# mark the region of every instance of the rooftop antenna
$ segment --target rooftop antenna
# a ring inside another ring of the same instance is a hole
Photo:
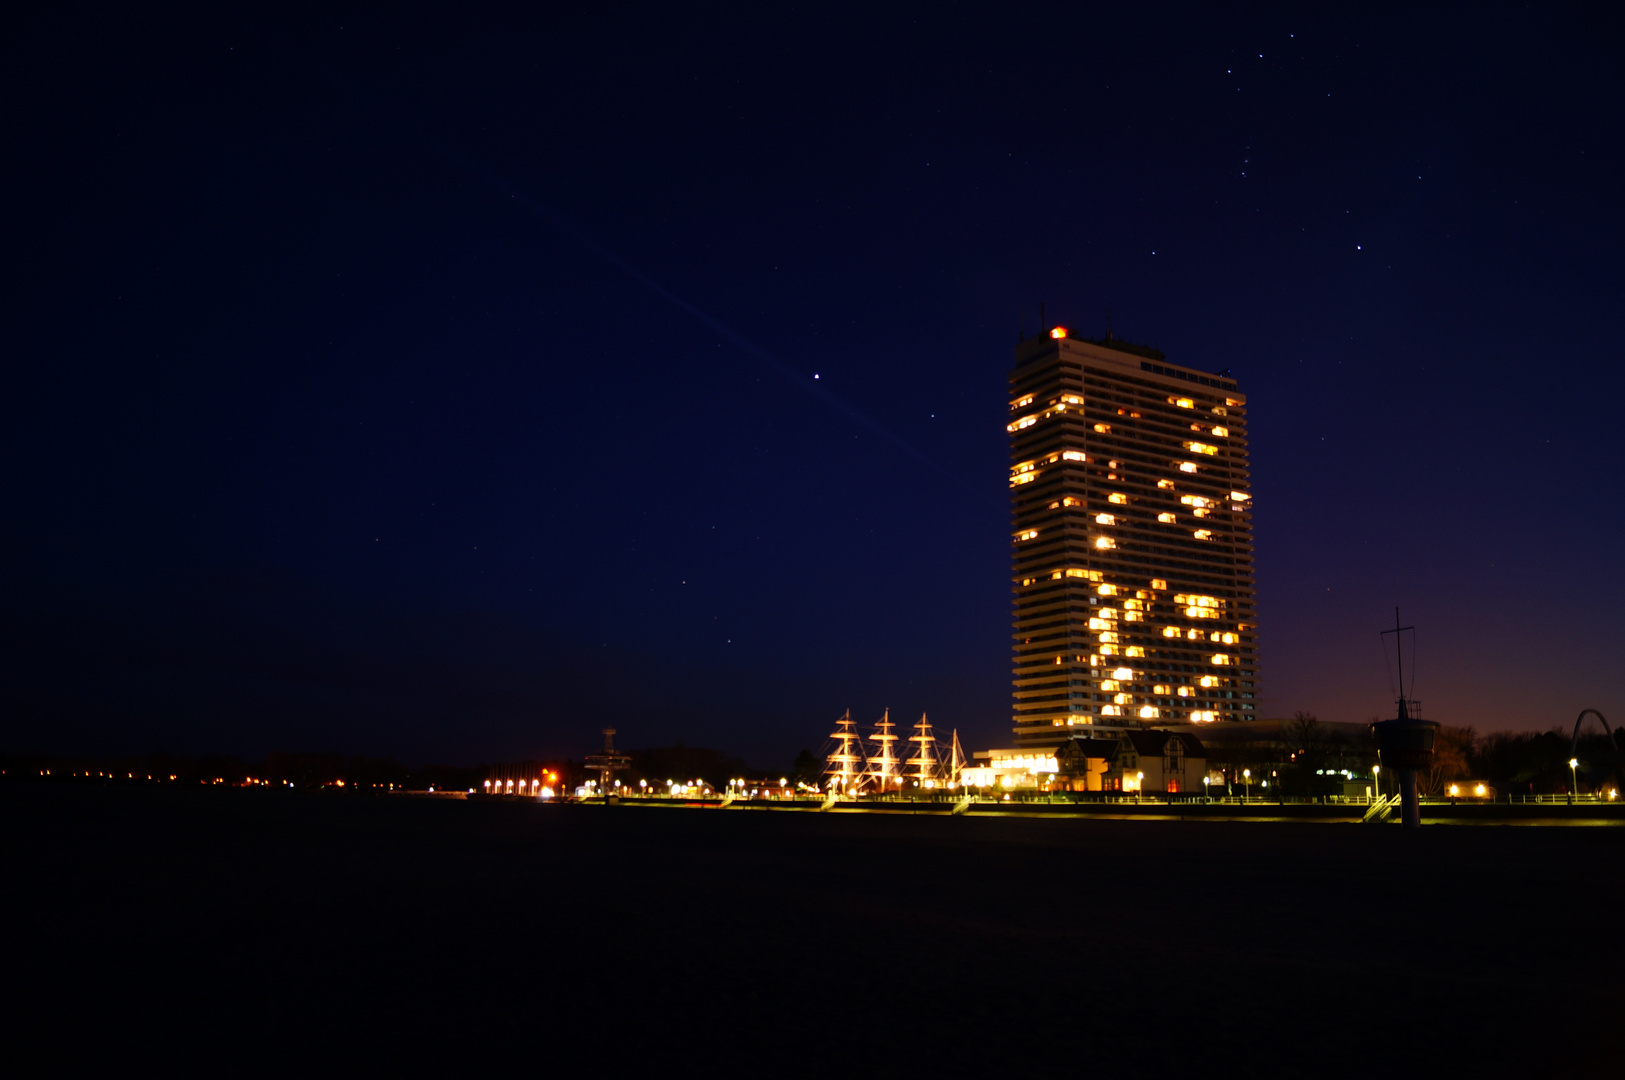
[[[1398,719],[1408,719],[1407,706],[1403,676],[1403,664],[1401,644],[1402,632],[1407,630],[1414,631],[1414,626],[1404,627],[1400,625],[1399,609],[1396,605],[1395,614],[1396,625],[1394,629],[1381,632],[1380,637],[1393,632],[1396,636],[1396,658],[1398,665]]]

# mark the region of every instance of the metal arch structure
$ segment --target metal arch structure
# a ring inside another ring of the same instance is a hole
[[[1586,708],[1578,714],[1571,739],[1571,759],[1577,757],[1578,737],[1586,715],[1594,715],[1601,725],[1608,740],[1612,753],[1608,763],[1614,766],[1615,777],[1621,788],[1625,788],[1625,764],[1622,764],[1622,749],[1616,736],[1616,732],[1610,729],[1605,717],[1596,709]]]

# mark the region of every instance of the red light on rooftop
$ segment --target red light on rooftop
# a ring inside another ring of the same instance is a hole
[[[1068,332],[1066,328],[1057,326],[1050,331],[1050,336],[1054,339],[1063,339],[1067,337]]]

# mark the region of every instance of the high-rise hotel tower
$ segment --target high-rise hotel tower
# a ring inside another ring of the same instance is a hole
[[[1056,328],[1019,344],[1009,385],[1014,586],[1014,716],[1017,747],[1052,747],[1066,737],[1100,728],[1255,718],[1258,686],[1245,399],[1231,379],[1166,363],[1157,351],[1111,339],[1093,343]]]

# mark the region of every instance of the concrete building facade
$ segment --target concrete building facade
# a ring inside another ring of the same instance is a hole
[[[1111,338],[1088,342],[1058,327],[1019,344],[1009,382],[1014,615],[1014,729],[1017,748],[1053,748],[1070,735],[1164,723],[1210,723],[1255,718],[1260,684],[1253,577],[1246,401],[1232,378],[1167,363],[1159,352]]]

